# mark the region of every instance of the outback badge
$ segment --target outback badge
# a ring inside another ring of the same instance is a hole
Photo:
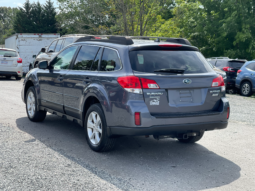
[[[192,82],[192,80],[190,79],[184,79],[183,82],[185,84],[191,84]]]

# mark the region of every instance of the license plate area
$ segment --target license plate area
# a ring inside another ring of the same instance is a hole
[[[1,64],[8,64],[8,61],[1,61]]]
[[[168,95],[169,105],[172,107],[181,107],[194,106],[203,105],[205,101],[208,89],[181,89],[177,90],[168,90]]]

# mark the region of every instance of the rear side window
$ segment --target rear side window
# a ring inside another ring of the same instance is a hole
[[[66,38],[63,45],[63,48],[67,46],[72,43],[73,43],[73,38]]]
[[[229,66],[228,63],[229,65],[228,60],[217,60],[217,61],[215,66],[219,68],[221,68]]]
[[[73,68],[73,70],[90,70],[95,58],[98,51],[99,47],[93,46],[82,46],[79,52],[74,65]]]
[[[131,51],[130,54],[130,58],[132,69],[135,71],[150,73],[164,69],[178,69],[185,70],[183,74],[196,73],[204,73],[211,72],[213,71],[211,67],[201,53],[196,51],[171,51],[151,50],[141,50],[137,51]]]
[[[2,50],[0,50],[0,57],[18,57],[18,55],[16,51]]]
[[[239,69],[244,65],[244,62],[231,61],[230,63],[229,61],[229,67]]]
[[[121,65],[119,57],[116,50],[105,48],[103,54],[100,67],[100,71],[112,71],[119,70],[121,67]]]
[[[249,64],[245,67],[248,69],[255,71],[255,62]]]
[[[98,69],[99,62],[102,54],[103,48],[99,48],[101,49],[99,50],[93,64],[91,68],[92,71],[97,71]]]
[[[59,52],[61,49],[61,47],[63,40],[59,40],[56,46],[55,51],[55,52]]]
[[[54,52],[57,41],[53,41],[48,50],[49,53],[51,51]]]

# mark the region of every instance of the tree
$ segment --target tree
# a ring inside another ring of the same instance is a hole
[[[4,40],[7,35],[12,35],[14,33],[13,28],[13,24],[17,9],[16,8],[4,7],[0,7],[0,44],[4,44]]]
[[[19,7],[16,16],[14,23],[14,31],[18,33],[56,33],[57,31],[57,22],[55,17],[56,15],[56,11],[51,0],[48,0],[45,5],[42,6],[39,2],[31,4],[29,0],[28,0],[24,3],[23,7]]]

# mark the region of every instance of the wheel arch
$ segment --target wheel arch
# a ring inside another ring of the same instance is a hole
[[[253,88],[253,84],[252,80],[251,80],[248,78],[243,78],[241,81],[240,86],[240,88],[242,84],[247,81],[251,83],[251,84]]]
[[[34,86],[34,83],[30,80],[28,80],[25,85],[24,92],[24,97],[25,99],[24,99],[26,103],[26,97],[27,92],[30,87]]]

